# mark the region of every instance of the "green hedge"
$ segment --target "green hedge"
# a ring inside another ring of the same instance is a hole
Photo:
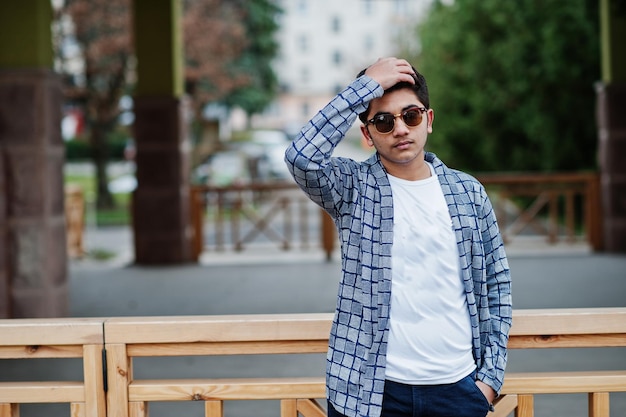
[[[65,153],[66,161],[73,161],[88,160],[92,158],[92,145],[87,141],[83,139],[73,139],[65,142]],[[128,139],[124,137],[116,137],[108,139],[109,160],[124,160],[124,149]]]

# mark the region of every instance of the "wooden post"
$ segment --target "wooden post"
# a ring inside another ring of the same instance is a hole
[[[515,412],[515,417],[534,417],[534,399],[533,395],[524,394],[526,395],[518,395],[517,399],[518,401],[518,406]]]
[[[332,259],[332,255],[337,237],[336,232],[335,226],[330,216],[326,212],[322,210],[321,212],[322,218],[322,246],[326,255],[326,260],[329,261]]]
[[[107,400],[107,416],[112,417],[129,417],[129,401],[128,388],[129,384],[132,379],[132,364],[126,353],[126,344],[107,344],[107,379],[108,383]]]
[[[297,400],[291,399],[287,400],[282,400],[280,404],[281,406],[281,410],[280,417],[296,417],[298,416],[297,407]]]
[[[588,407],[589,405],[588,416],[591,417],[609,417],[610,413],[609,393],[588,393]]]

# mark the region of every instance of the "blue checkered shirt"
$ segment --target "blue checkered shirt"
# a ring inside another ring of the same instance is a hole
[[[295,180],[308,196],[330,214],[337,226],[341,247],[343,273],[339,288],[336,310],[331,330],[326,373],[328,399],[339,412],[349,417],[364,416],[378,417],[381,412],[384,386],[387,343],[389,328],[393,231],[393,199],[389,180],[377,154],[362,162],[330,156],[335,147],[371,100],[384,94],[382,87],[368,76],[362,76],[340,93],[307,124],[286,151],[285,160]],[[476,378],[488,384],[498,393],[501,389],[507,357],[507,344],[512,314],[509,267],[492,206],[482,185],[473,177],[447,167],[433,153],[426,153],[425,159],[433,164],[448,206],[457,240],[462,278],[464,282],[472,328],[473,352],[477,367]]]

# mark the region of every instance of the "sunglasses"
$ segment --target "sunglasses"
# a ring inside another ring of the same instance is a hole
[[[365,122],[366,125],[373,125],[379,133],[390,133],[394,128],[396,118],[401,117],[403,121],[407,126],[412,127],[418,126],[422,121],[422,114],[427,112],[427,108],[415,106],[404,110],[398,114],[384,113],[378,114],[371,119]]]

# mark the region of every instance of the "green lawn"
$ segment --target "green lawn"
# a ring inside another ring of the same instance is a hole
[[[94,224],[98,226],[126,225],[130,225],[130,209],[131,193],[123,193],[113,194],[116,208],[108,210],[97,210],[95,202],[96,195],[95,192],[95,179],[90,175],[66,174],[64,180],[65,185],[74,184],[80,186],[83,191],[83,196],[85,197],[86,217],[87,224]]]

